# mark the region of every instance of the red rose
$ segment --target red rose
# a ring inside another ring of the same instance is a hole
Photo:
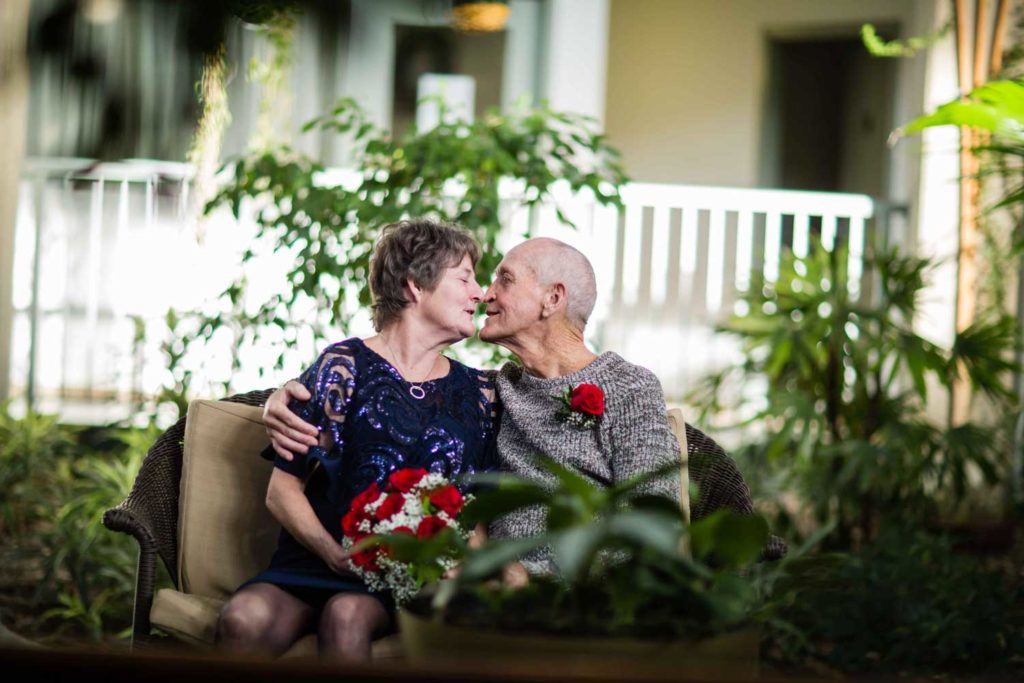
[[[427,471],[422,468],[408,468],[393,472],[388,479],[388,486],[389,490],[405,493],[409,492],[423,477],[427,475]]]
[[[380,548],[373,548],[367,550],[354,553],[351,558],[352,563],[357,566],[366,570],[375,572],[380,571],[376,561],[380,554]]]
[[[351,510],[343,517],[341,525],[344,534],[349,537],[354,537],[359,533],[358,526],[362,519],[362,517],[356,509]]]
[[[435,515],[431,515],[422,519],[419,524],[416,533],[418,539],[423,540],[433,537],[439,532],[447,526],[441,518]]]
[[[361,515],[366,505],[375,501],[379,496],[381,492],[378,484],[374,482],[362,492],[353,499],[351,505],[351,510]]]
[[[383,502],[377,509],[375,515],[377,520],[381,521],[389,518],[396,513],[401,510],[405,502],[404,496],[400,493],[392,493],[387,496]]]
[[[444,512],[451,517],[455,517],[462,508],[464,502],[463,497],[457,488],[452,485],[448,485],[431,493],[429,500],[434,507]]]
[[[570,407],[573,412],[582,413],[598,417],[603,415],[605,409],[604,402],[604,393],[602,389],[596,385],[587,383],[581,383],[572,389],[570,396]]]

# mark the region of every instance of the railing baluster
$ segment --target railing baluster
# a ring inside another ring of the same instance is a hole
[[[753,212],[740,206],[737,221],[736,273],[735,283],[737,292],[746,292],[750,289],[751,270],[753,266]]]
[[[638,276],[637,313],[646,317],[650,315],[652,298],[652,264],[653,230],[652,219],[653,210],[649,207],[643,207],[641,215],[640,245],[638,263]]]
[[[821,243],[826,250],[831,251],[834,249],[837,230],[837,216],[833,214],[822,214]]]
[[[622,259],[623,266],[622,273],[623,284],[622,289],[622,303],[627,308],[635,306],[638,301],[640,278],[640,262],[643,216],[643,207],[636,205],[626,207],[623,238],[621,242],[623,254]]]
[[[781,234],[781,214],[773,211],[766,214],[764,253],[764,277],[767,282],[774,282],[778,279],[780,262]]]
[[[863,262],[865,231],[865,219],[861,217],[851,217],[849,231],[848,278],[848,291],[851,299],[855,300],[859,298],[861,289],[861,278],[863,274]]]
[[[680,299],[681,271],[680,256],[682,236],[682,209],[672,208],[669,211],[669,234],[668,245],[665,256],[666,268],[666,285],[665,318],[667,324],[678,324],[680,317]]]
[[[717,313],[721,307],[723,295],[722,291],[725,268],[725,237],[726,217],[724,209],[712,209],[709,213],[707,264],[707,284],[706,303],[709,313]]]
[[[792,249],[795,256],[799,258],[806,258],[808,254],[809,244],[809,234],[810,228],[809,219],[809,215],[805,213],[798,213],[794,215],[793,230],[793,244]]]
[[[680,273],[679,304],[678,309],[680,324],[684,326],[689,324],[694,315],[694,302],[695,274],[698,258],[697,254],[698,236],[698,211],[694,206],[688,205],[681,210],[679,267]]]
[[[616,212],[615,227],[615,251],[613,263],[614,267],[614,281],[612,287],[612,296],[609,308],[613,315],[619,316],[623,313],[625,295],[624,290],[625,274],[626,214],[624,209]]]
[[[701,211],[696,213],[699,219],[697,223],[697,244],[695,252],[696,260],[696,266],[693,276],[693,288],[691,298],[691,320],[705,320],[708,308],[708,279],[709,265],[708,260],[709,238],[709,217],[706,211]]]
[[[727,317],[732,313],[736,297],[735,283],[736,279],[737,236],[738,218],[735,211],[723,211],[724,230],[723,241],[723,264],[720,277],[717,278],[721,286],[721,299],[718,313],[718,317]]]
[[[660,312],[666,306],[669,275],[670,207],[662,205],[653,208],[651,231],[650,274],[650,298],[653,310]]]

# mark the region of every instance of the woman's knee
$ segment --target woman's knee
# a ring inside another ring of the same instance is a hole
[[[232,597],[221,610],[218,622],[217,631],[218,640],[223,641],[254,643],[260,641],[265,635],[272,625],[273,612],[270,605],[258,595],[240,593]]]
[[[325,607],[321,622],[322,629],[331,632],[365,633],[370,634],[385,624],[388,617],[386,612],[378,600],[370,596],[355,594],[345,594],[336,596],[329,601]]]

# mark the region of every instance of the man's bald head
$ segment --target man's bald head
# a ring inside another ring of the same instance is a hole
[[[579,330],[583,330],[595,306],[597,294],[595,273],[589,259],[577,249],[559,240],[545,237],[529,239],[513,249],[522,256],[542,286],[547,286],[557,283],[563,284],[566,290],[567,306],[567,316],[570,323]]]

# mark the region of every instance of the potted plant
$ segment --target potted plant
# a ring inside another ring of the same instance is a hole
[[[451,534],[449,542],[459,546],[463,559],[459,576],[411,600],[399,613],[400,629],[408,655],[414,660],[450,659],[500,661],[509,668],[527,660],[532,668],[547,662],[582,673],[627,667],[630,674],[663,673],[733,679],[757,676],[760,624],[770,612],[766,597],[779,568],[754,565],[769,534],[764,519],[723,510],[689,526],[676,502],[642,493],[646,482],[670,472],[655,472],[606,489],[553,461],[542,457],[541,462],[557,483],[552,487],[508,474],[477,475],[473,481],[487,486],[463,510],[461,521],[468,525],[489,521],[523,506],[540,505],[547,509],[547,532],[533,537],[490,541],[472,550]],[[495,580],[504,566],[532,550],[549,545],[553,559],[550,576],[534,577],[526,588],[510,589]],[[424,553],[445,552],[406,536],[381,539],[399,559],[422,562]]]

